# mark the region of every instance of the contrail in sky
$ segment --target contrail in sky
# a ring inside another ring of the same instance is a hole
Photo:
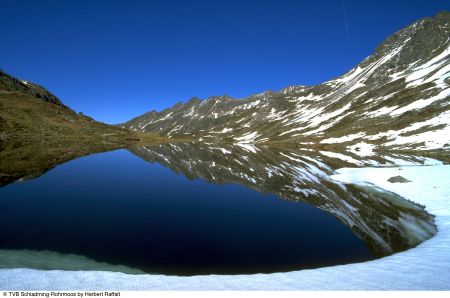
[[[350,40],[350,38],[349,27],[347,18],[346,11],[344,3],[344,0],[341,0],[342,7],[343,9],[343,13],[345,25],[347,37],[348,40]]]

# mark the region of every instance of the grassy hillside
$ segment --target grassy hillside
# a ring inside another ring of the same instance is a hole
[[[78,157],[94,153],[122,148],[141,143],[156,143],[167,142],[169,138],[157,136],[150,134],[136,133],[129,130],[105,124],[84,115],[75,112],[64,104],[54,95],[42,87],[31,82],[19,80],[0,70],[0,186],[23,179],[31,178],[39,175],[59,164]]]
[[[1,133],[0,138],[2,142],[26,144],[38,142],[75,141],[85,140],[108,141],[110,142],[125,141],[133,135],[127,130],[124,130],[98,122],[88,117],[76,113],[70,109],[63,106],[57,105],[23,93],[0,90],[0,129]]]

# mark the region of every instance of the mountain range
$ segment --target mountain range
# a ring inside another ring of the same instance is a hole
[[[450,143],[450,12],[442,12],[433,17],[421,19],[390,36],[368,57],[348,72],[339,77],[316,86],[290,86],[276,92],[268,91],[241,99],[235,99],[228,96],[213,96],[206,99],[193,98],[185,103],[179,103],[160,112],[151,111],[122,124],[114,126],[99,122],[81,113],[77,113],[46,89],[34,83],[16,78],[0,70],[0,154],[3,169],[7,160],[23,160],[21,153],[16,154],[21,146],[38,146],[41,150],[27,150],[27,152],[42,152],[42,148],[70,148],[83,147],[82,152],[105,150],[126,147],[139,141],[153,143],[183,141],[207,143],[233,143],[250,152],[257,152],[262,144],[266,145],[288,147],[313,147],[318,150],[345,151],[354,156],[370,156],[378,152],[417,151],[421,154],[436,153],[445,156]],[[42,160],[40,153],[37,159]]]
[[[388,37],[372,54],[352,69],[341,76],[316,86],[290,86],[276,92],[268,91],[241,99],[235,99],[228,96],[213,96],[203,100],[194,97],[185,103],[179,103],[160,112],[151,111],[118,126],[137,132],[150,132],[171,138],[190,137],[195,140],[208,143],[221,142],[235,143],[251,151],[257,150],[258,144],[293,144],[301,146],[311,146],[339,148],[362,156],[369,156],[378,151],[415,151],[444,150],[450,148],[450,12],[442,12],[433,17],[421,19]]]

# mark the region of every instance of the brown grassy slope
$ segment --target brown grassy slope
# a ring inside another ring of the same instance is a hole
[[[0,187],[15,181],[32,178],[40,175],[59,164],[85,155],[128,147],[139,142],[154,143],[167,142],[169,139],[148,134],[142,135],[113,126],[98,122],[90,118],[76,113],[65,106],[46,101],[26,93],[0,90]]]
[[[76,113],[70,109],[63,106],[57,105],[23,93],[0,90],[0,140],[4,142],[22,144],[26,144],[38,142],[48,142],[94,140],[105,142],[124,141],[132,136],[130,132],[119,128],[98,122],[90,118]]]
[[[124,147],[128,144],[129,132],[97,122],[87,117],[79,115],[67,108],[24,93],[0,90],[0,186],[21,179],[31,178],[39,175],[58,164],[77,157],[96,152],[111,150]]]

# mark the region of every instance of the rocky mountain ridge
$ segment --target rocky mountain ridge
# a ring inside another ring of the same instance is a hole
[[[276,92],[268,91],[242,99],[234,99],[227,96],[215,96],[202,100],[195,98],[159,112],[152,111],[129,121],[120,126],[136,131],[151,132],[170,137],[189,136],[204,142],[228,142],[238,144],[248,148],[261,143],[284,143],[304,145],[334,146],[363,155],[372,155],[375,150],[444,150],[450,148],[450,12],[442,12],[431,18],[421,19],[389,37],[376,49],[374,53],[344,75],[316,86],[291,86]]]
[[[3,93],[10,92],[18,92],[32,96],[57,105],[70,109],[62,103],[60,99],[43,87],[29,81],[23,80],[18,79],[8,74],[0,69],[0,89]]]

